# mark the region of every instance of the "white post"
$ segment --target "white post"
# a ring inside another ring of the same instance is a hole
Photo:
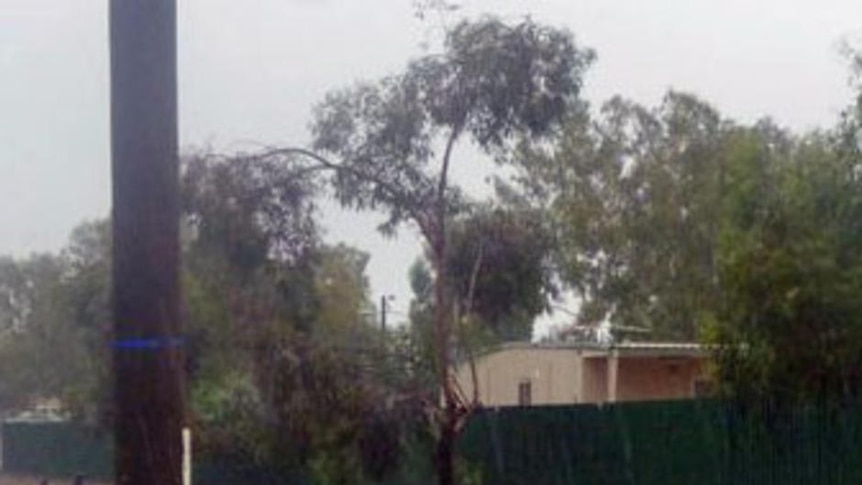
[[[608,356],[607,373],[607,401],[613,403],[617,401],[618,396],[617,392],[618,382],[618,366],[619,362],[618,351],[614,349],[610,351]]]
[[[187,427],[183,427],[182,432],[183,460],[182,463],[182,475],[183,485],[192,485],[192,449],[191,430]]]

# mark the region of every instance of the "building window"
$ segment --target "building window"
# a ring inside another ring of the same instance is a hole
[[[531,391],[531,383],[528,379],[518,384],[518,406],[527,406],[531,405],[532,400]]]

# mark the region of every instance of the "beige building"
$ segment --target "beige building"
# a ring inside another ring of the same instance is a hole
[[[490,406],[595,403],[692,398],[706,393],[709,387],[706,374],[707,350],[697,344],[665,343],[623,343],[610,346],[575,343],[535,344],[525,343],[508,343],[497,350],[475,358],[475,371],[481,405]],[[473,374],[468,364],[457,368],[457,380],[468,397],[473,395]]]

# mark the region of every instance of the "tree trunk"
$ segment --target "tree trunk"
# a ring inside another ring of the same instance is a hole
[[[454,485],[455,481],[454,470],[454,450],[457,434],[455,427],[455,420],[453,419],[454,409],[447,406],[445,420],[441,423],[440,436],[436,446],[435,460],[436,464],[439,485]]]
[[[438,383],[441,392],[440,401],[437,405],[442,412],[438,416],[439,436],[435,452],[435,463],[437,470],[439,485],[454,485],[454,448],[457,432],[456,426],[458,411],[458,404],[452,385],[450,364],[451,360],[450,352],[451,348],[450,301],[448,295],[445,260],[446,254],[446,246],[445,235],[441,235],[441,239],[434,244],[432,262],[435,267],[435,306],[434,310],[435,337]]]
[[[437,416],[440,434],[435,455],[439,485],[454,485],[454,448],[458,430],[458,423],[461,405],[455,395],[451,373],[452,321],[451,302],[448,286],[447,262],[448,248],[446,195],[450,162],[453,148],[460,134],[462,123],[458,123],[453,128],[449,136],[444,154],[438,186],[435,216],[436,220],[435,232],[430,240],[433,255],[432,262],[435,272],[435,303],[434,322],[436,331],[435,342],[437,349],[437,369],[439,386],[442,394],[442,402],[438,404],[443,412]]]

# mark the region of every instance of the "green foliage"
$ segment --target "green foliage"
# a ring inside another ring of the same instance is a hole
[[[80,224],[73,232],[68,247],[59,255],[38,255],[20,260],[5,258],[0,263],[0,319],[3,323],[0,350],[1,371],[0,400],[6,410],[13,411],[26,408],[44,400],[58,398],[64,403],[67,412],[90,421],[100,419],[106,409],[109,390],[101,386],[107,375],[105,340],[109,322],[107,310],[109,292],[110,242],[107,224],[100,222]]]
[[[183,292],[191,414],[199,453],[205,457],[240,456],[247,462],[286,472],[317,470],[317,479],[338,483],[356,483],[356,477],[389,475],[397,464],[400,439],[406,439],[407,409],[426,397],[414,382],[418,369],[411,362],[413,346],[387,342],[369,322],[367,254],[344,245],[322,245],[314,221],[314,182],[312,171],[239,157],[237,162],[213,155],[198,155],[186,160],[183,167]],[[73,231],[67,248],[59,255],[35,256],[26,260],[0,259],[0,320],[4,333],[0,345],[0,401],[5,409],[20,409],[46,398],[60,398],[69,411],[86,420],[104,422],[110,412],[110,224],[105,221],[83,224]],[[408,416],[423,415],[412,408]]]
[[[343,244],[332,247],[324,247],[319,257],[319,266],[315,274],[315,291],[318,296],[319,311],[315,318],[314,333],[322,338],[349,335],[352,329],[361,324],[372,325],[373,321],[369,295],[369,283],[365,272],[369,258],[368,254]]]
[[[393,471],[398,465],[404,431],[421,413],[417,401],[405,398],[388,380],[389,357],[382,353],[369,336],[354,336],[349,343],[322,344],[296,337],[273,343],[267,353],[272,361],[265,379],[271,383],[265,392],[271,394],[274,416],[284,437],[280,450],[282,454],[292,453],[299,460],[308,464],[316,477],[326,483],[360,483],[363,477],[381,479]]]
[[[285,160],[276,161],[239,156],[226,157],[205,153],[200,153],[184,158],[181,191],[185,224],[193,251],[224,261],[236,269],[254,271],[265,265],[268,259],[290,260],[300,255],[317,242],[318,231],[314,218],[317,183],[313,173],[302,169]]]
[[[859,303],[862,197],[859,182],[859,154],[857,110],[847,110],[835,132],[794,136],[765,120],[747,128],[725,121],[715,110],[692,96],[671,92],[657,109],[650,110],[616,97],[604,105],[595,120],[585,108],[572,111],[561,137],[553,147],[523,143],[520,148],[521,183],[526,199],[545,208],[555,225],[560,275],[583,299],[579,317],[586,325],[600,322],[648,328],[652,339],[699,339],[716,345],[715,372],[726,392],[739,396],[771,396],[805,400],[828,396],[846,398],[857,394],[862,336],[862,308]]]
[[[447,34],[445,55],[430,56],[414,61],[408,69],[405,77],[423,96],[424,108],[434,125],[460,128],[469,133],[481,148],[494,152],[505,147],[508,142],[521,135],[535,138],[546,136],[563,117],[580,92],[583,73],[595,57],[591,50],[577,49],[569,32],[536,24],[529,19],[511,26],[492,16],[476,22],[462,21]]]
[[[392,232],[400,223],[410,220],[417,224],[429,241],[440,236],[435,231],[443,230],[436,212],[444,199],[449,210],[444,216],[454,213],[462,199],[461,193],[446,186],[450,147],[463,135],[468,135],[486,152],[503,155],[507,144],[517,136],[540,137],[548,134],[559,122],[569,105],[575,101],[580,90],[582,74],[593,59],[592,51],[577,49],[568,32],[543,27],[528,19],[512,27],[492,17],[476,22],[461,22],[448,34],[444,53],[420,58],[410,63],[403,74],[332,93],[316,108],[312,131],[315,151],[336,156],[341,165],[334,179],[337,197],[344,205],[357,208],[379,208],[388,211],[389,217],[381,228]],[[440,155],[442,170],[429,165]],[[441,155],[438,151],[441,140],[447,144]]]
[[[579,323],[594,325],[606,320],[617,325],[649,328],[653,339],[691,339],[697,337],[697,321],[716,303],[716,245],[720,224],[721,191],[729,125],[708,105],[689,95],[670,91],[659,108],[651,110],[617,97],[604,104],[597,120],[591,120],[584,106],[572,112],[561,138],[552,149],[527,145],[521,147],[522,184],[533,201],[542,204],[556,227],[557,261],[562,279],[582,297]]]
[[[534,211],[515,209],[485,209],[472,215],[454,220],[449,229],[450,250],[446,267],[450,289],[466,319],[472,319],[474,331],[483,334],[485,343],[516,340],[530,340],[533,319],[548,308],[548,300],[556,292],[551,280],[550,254],[552,249],[550,238],[538,214]],[[415,298],[411,303],[411,321],[415,327],[429,327],[433,308],[432,275],[427,257],[418,261],[410,268],[410,279]]]
[[[451,250],[447,266],[454,292],[461,302],[461,307],[477,319],[479,324],[490,330],[497,340],[530,340],[533,319],[548,308],[548,299],[554,295],[549,262],[551,242],[540,216],[534,211],[511,209],[495,209],[458,220],[450,228]]]
[[[319,483],[357,483],[391,474],[397,462],[407,420],[403,410],[420,402],[401,352],[386,352],[390,345],[371,323],[366,267],[369,255],[344,245],[327,246],[320,243],[313,216],[314,171],[240,155],[232,159],[210,156],[193,159],[185,172],[187,236],[184,280],[188,310],[187,330],[191,335],[190,361],[193,410],[204,452],[216,457],[239,453],[257,463],[282,472],[306,471]],[[422,415],[412,408],[410,416]]]
[[[49,255],[41,255],[18,261],[7,257],[0,260],[0,321],[2,325],[2,336],[0,340],[0,357],[2,373],[0,388],[0,401],[6,409],[24,407],[41,398],[54,397],[49,394],[56,381],[56,368],[39,363],[47,357],[38,348],[38,342],[44,337],[51,337],[48,326],[53,320],[46,318],[58,311],[53,299],[60,290],[57,282],[64,271],[64,264],[60,259]],[[38,320],[37,328],[31,328],[30,323]]]
[[[768,189],[739,190],[734,208],[724,230],[721,255],[723,302],[713,338],[719,344],[718,373],[728,392],[747,397],[769,395],[791,400],[810,400],[828,398],[846,399],[858,395],[862,376],[859,372],[862,347],[862,308],[858,296],[862,288],[862,253],[860,243],[859,218],[862,200],[855,163],[839,156],[832,139],[817,134],[789,141],[785,150],[769,158],[769,168],[760,179]],[[762,147],[762,153],[769,153],[769,147]]]

